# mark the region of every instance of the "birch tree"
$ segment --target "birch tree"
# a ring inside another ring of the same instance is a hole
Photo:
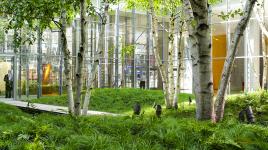
[[[72,67],[70,66],[72,66],[71,62],[72,60],[70,51],[67,47],[66,29],[66,10],[63,9],[61,13],[61,17],[60,19],[61,23],[60,28],[61,51],[63,52],[64,56],[64,70],[66,81],[67,94],[68,100],[68,109],[70,114],[73,114],[74,112],[74,103],[73,94],[72,83],[72,79],[71,75]]]
[[[232,38],[230,47],[225,61],[224,66],[221,77],[221,80],[219,88],[216,99],[215,110],[215,120],[216,122],[220,121],[223,117],[224,111],[225,102],[226,92],[227,85],[230,79],[231,73],[232,71],[235,58],[235,56],[238,50],[237,47],[240,40],[248,23],[251,16],[251,14],[253,10],[253,8],[256,2],[256,0],[247,0],[245,5],[244,12],[244,13],[235,29],[234,35]]]
[[[173,103],[177,103],[177,100],[175,100],[177,97],[176,92],[175,92],[178,87],[174,84],[175,80],[174,75],[174,65],[175,45],[174,41],[175,33],[176,20],[179,16],[179,15],[176,10],[180,5],[180,1],[171,0],[167,0],[167,1],[163,3],[159,1],[153,0],[146,1],[142,0],[135,1],[131,0],[128,0],[129,5],[133,7],[135,6],[136,9],[149,9],[152,19],[152,31],[153,47],[153,51],[156,61],[156,65],[159,71],[159,75],[161,76],[162,82],[164,88],[163,91],[165,100],[166,108],[171,108],[173,107]],[[168,46],[168,60],[165,60],[166,63],[163,63],[162,59],[160,57],[160,52],[158,38],[159,40],[158,31],[159,27],[158,14],[162,14],[161,13],[169,16],[169,25]]]
[[[91,3],[89,8],[90,10],[89,14],[98,16],[101,26],[99,34],[99,38],[97,43],[98,45],[97,55],[93,63],[91,73],[89,76],[85,97],[83,105],[83,109],[82,114],[85,115],[87,114],[89,102],[90,102],[91,91],[93,86],[93,82],[96,77],[98,69],[97,69],[98,67],[103,68],[101,64],[100,65],[101,60],[104,56],[104,47],[103,43],[104,39],[105,27],[107,20],[109,8],[110,5],[115,3],[117,1],[115,0],[103,0],[101,8],[95,8]]]
[[[67,48],[66,31],[65,31],[67,23],[71,21],[73,17],[74,13],[73,5],[74,6],[76,5],[74,1],[70,0],[50,0],[46,1],[24,0],[16,0],[12,1],[6,0],[2,0],[0,7],[0,13],[5,15],[11,18],[7,27],[7,29],[13,29],[17,30],[23,27],[23,26],[27,26],[30,30],[36,30],[37,25],[41,30],[45,30],[47,28],[55,28],[55,24],[60,30],[61,34],[62,46],[61,50],[63,50],[64,56],[65,72],[66,80],[66,84],[68,91],[67,96],[68,94],[69,112],[73,114],[73,98],[72,83],[70,79],[71,62],[70,52]],[[30,45],[35,38],[35,37],[30,37],[28,40]],[[60,16],[61,22],[57,21]],[[19,44],[24,43],[21,40]],[[54,23],[54,27],[53,26],[52,22]]]
[[[193,74],[194,90],[196,101],[196,118],[199,120],[207,120],[212,118],[213,110],[213,93],[212,70],[212,64],[211,47],[210,28],[211,30],[209,19],[209,5],[207,0],[193,1],[195,0],[183,0],[183,4],[189,36],[189,43],[191,51],[192,64]]]
[[[184,61],[184,49],[182,47],[182,39],[184,23],[184,20],[181,20],[180,23],[179,35],[178,50],[178,57],[177,62],[178,60],[177,67],[177,85],[175,87],[175,92],[173,102],[173,107],[176,108],[178,104],[178,94],[180,94],[181,85],[181,81],[184,73],[185,68]]]
[[[265,26],[264,17],[265,19],[264,6],[264,0],[260,0],[262,1],[259,1],[257,6],[254,7],[254,12],[256,19],[259,24],[259,26],[261,30],[262,34],[261,38],[263,59],[263,68],[262,85],[263,90],[266,82],[266,87],[267,85],[268,69],[267,48],[265,38],[268,38],[268,32],[266,27]]]
[[[81,114],[81,100],[82,82],[82,73],[84,65],[84,58],[85,46],[85,42],[86,38],[85,33],[86,15],[86,1],[84,0],[80,0],[80,35],[81,39],[79,47],[79,51],[77,54],[77,59],[76,76],[76,94],[74,108],[75,113],[74,114],[78,116],[79,115]]]

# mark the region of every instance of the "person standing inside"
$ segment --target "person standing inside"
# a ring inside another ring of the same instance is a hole
[[[9,86],[9,98],[14,97],[12,96],[13,90],[13,75],[10,69],[8,72]]]
[[[5,98],[9,98],[9,80],[8,75],[7,73],[4,77],[5,87]]]
[[[145,89],[145,82],[146,84],[145,80],[146,80],[145,74],[142,73],[140,81],[140,87],[141,89]]]

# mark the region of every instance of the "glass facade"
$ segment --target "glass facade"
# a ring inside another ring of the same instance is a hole
[[[125,10],[122,4],[112,7],[114,10],[109,16],[106,23],[104,37],[100,37],[101,25],[96,18],[87,18],[86,35],[86,49],[83,73],[83,86],[85,87],[87,82],[91,76],[93,60],[95,59],[98,48],[98,42],[100,38],[104,53],[101,59],[94,85],[99,88],[110,87],[131,87],[138,88],[140,81],[145,79],[147,89],[162,88],[161,78],[157,69],[152,49],[153,43],[151,37],[151,19],[147,12],[144,13],[132,10]],[[14,53],[13,40],[13,30],[4,35],[0,46],[0,78],[1,78],[11,69],[17,81],[19,95],[36,95],[39,84],[42,88],[42,95],[57,94],[65,91],[65,82],[63,62],[63,54],[59,48],[60,42],[58,30],[53,31],[47,30],[42,34],[41,48],[38,52],[38,44],[37,40],[30,46],[22,45],[17,53]],[[244,91],[251,91],[259,89],[262,85],[263,67],[263,56],[262,31],[257,20],[254,13],[251,19],[238,47],[238,52],[236,56],[234,67],[229,85],[229,93]],[[222,20],[217,14],[239,8],[243,8],[243,1],[235,0],[236,1],[226,0],[212,7],[211,20],[213,68],[213,79],[215,92],[217,91],[223,66],[231,41],[239,16],[226,20]],[[71,52],[72,58],[72,76],[74,81],[75,71],[76,57],[80,44],[80,37],[79,16],[73,22],[67,29],[67,38],[68,48]],[[192,92],[192,76],[190,51],[188,44],[187,32],[184,32],[182,38],[183,43],[181,46],[184,50],[185,55],[183,59],[185,69],[181,83],[181,87],[182,92]],[[167,63],[169,25],[167,16],[159,18],[159,41],[160,56],[164,64]],[[179,47],[178,43],[179,35],[179,31],[175,36],[174,74],[177,75],[178,56],[177,55]],[[40,71],[42,79],[38,84],[38,61],[42,59]],[[263,20],[268,26],[268,7],[264,12]],[[4,82],[0,80],[0,94],[4,93]],[[134,48],[129,54],[123,51],[127,48]],[[268,5],[266,0],[264,6],[267,7]],[[180,28],[177,25],[176,30]],[[265,38],[266,44],[268,40]]]

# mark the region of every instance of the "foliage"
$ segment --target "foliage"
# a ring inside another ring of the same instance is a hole
[[[227,20],[231,18],[233,18],[237,15],[242,16],[244,12],[239,8],[239,9],[232,10],[226,13],[222,12],[217,16],[219,17],[223,20]]]
[[[57,27],[60,24],[55,20],[57,20],[60,15],[60,14],[63,9],[67,11],[67,20],[70,22],[73,18],[75,14],[75,10],[74,9],[77,4],[76,1],[70,0],[44,0],[46,1],[40,0],[11,0],[13,1],[6,0],[2,0],[0,6],[0,14],[3,14],[9,21],[8,20],[8,25],[6,27],[6,31],[12,29],[15,31],[17,31],[24,27],[26,27],[33,31],[37,31],[39,29],[42,31],[46,29],[47,28],[53,28],[52,22],[56,23]],[[21,36],[15,33],[15,46],[19,46],[22,42]]]
[[[128,46],[124,46],[121,51],[121,56],[122,62],[125,61],[125,57],[128,56],[132,56],[132,55],[135,50],[135,46],[133,45],[126,45]]]
[[[101,116],[81,117],[76,118],[68,116],[45,114],[26,114],[14,107],[3,104],[0,104],[0,149],[45,149],[49,150],[60,149],[68,149],[72,150],[87,149],[139,149],[143,150],[154,149],[212,149],[220,149],[224,150],[235,149],[268,149],[268,128],[261,125],[241,124],[234,118],[229,119],[217,124],[206,121],[194,121],[194,113],[189,116],[185,115],[188,111],[194,112],[194,110],[188,109],[177,112],[166,110],[162,118],[155,118],[153,114],[147,116],[133,117],[126,116],[118,117]]]
[[[159,15],[165,16],[170,14],[173,13],[175,14],[176,13],[176,9],[181,6],[181,1],[177,0],[169,0],[165,1],[161,0],[154,0],[154,5],[156,13]],[[149,9],[149,1],[143,0],[127,0],[125,1],[127,5],[126,4],[126,9],[130,9],[134,8],[139,10],[146,11]]]
[[[247,106],[251,106],[253,110],[255,116],[258,122],[268,125],[268,92],[266,91],[258,91],[256,92],[252,92],[252,93],[236,95],[230,96],[228,97],[226,106],[227,112],[233,112],[225,115],[227,116],[225,117],[236,117],[241,110],[246,108]],[[231,115],[236,115],[234,116]]]
[[[110,89],[106,88],[104,89],[94,89],[92,92],[89,108],[89,109],[94,110],[104,111],[117,113],[130,112],[132,111],[132,108],[135,103],[136,102],[140,102],[142,106],[142,108],[150,108],[153,106],[154,102],[160,104],[164,104],[163,98],[164,99],[162,91],[158,90],[150,90],[134,89],[130,88],[120,89]],[[55,96],[43,97],[39,99],[35,99],[31,101],[35,103],[40,103],[51,104],[56,105],[67,106],[67,95],[62,95],[64,96]],[[183,102],[188,101],[189,96],[194,97],[190,94],[185,94],[183,93],[179,95],[179,102]]]

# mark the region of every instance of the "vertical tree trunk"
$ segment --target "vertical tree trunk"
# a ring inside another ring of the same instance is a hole
[[[59,84],[58,93],[60,95],[62,95],[62,60],[61,53],[62,55],[61,51],[62,53],[61,37],[61,32],[59,32],[58,35],[58,50],[57,54],[59,55],[59,68],[58,77],[59,75],[58,86]],[[62,18],[61,19],[62,21]]]
[[[160,75],[162,79],[164,89],[168,89],[167,76],[165,71],[165,67],[161,60],[159,53],[158,33],[158,20],[155,14],[155,10],[153,0],[149,0],[150,7],[150,11],[152,16],[152,28],[153,46],[153,50],[156,61],[156,65],[159,70]],[[168,107],[169,109],[171,105],[169,100],[168,99],[168,92],[167,94],[166,90],[163,90],[165,97],[165,101],[167,109]]]
[[[256,0],[247,0],[244,11],[244,13],[235,30],[234,35],[231,42],[229,54],[228,52],[224,65],[223,71],[221,76],[221,80],[219,88],[216,99],[216,103],[215,107],[216,107],[215,115],[215,120],[216,122],[220,121],[223,117],[224,111],[225,102],[226,88],[228,83],[230,79],[230,76],[232,71],[236,53],[237,53],[237,47],[241,37],[249,21],[253,8],[255,4]]]
[[[61,43],[60,41],[61,45],[60,50],[63,52],[64,56],[64,70],[66,81],[67,94],[68,100],[68,110],[70,114],[73,114],[74,112],[74,101],[73,96],[72,79],[71,75],[72,69],[72,65],[71,63],[72,59],[71,54],[68,48],[67,47],[66,31],[66,12],[64,9],[61,13],[61,33],[60,31]]]
[[[168,69],[168,73],[167,71],[168,77],[168,87],[169,87],[166,92],[170,93],[169,94],[168,100],[170,105],[166,107],[172,107],[172,102],[174,98],[175,91],[174,80],[174,65],[173,61],[174,57],[174,43],[175,21],[175,17],[173,13],[172,13],[170,17],[170,25],[169,38],[168,36],[169,41],[168,56],[168,63],[167,61]]]
[[[177,73],[177,79],[176,77],[177,82],[177,86],[175,88],[175,92],[173,102],[173,107],[176,108],[178,103],[178,94],[180,94],[181,84],[181,79],[184,72],[184,49],[182,47],[182,41],[183,25],[184,23],[182,22],[180,26],[179,35],[178,52],[178,56]]]
[[[106,64],[105,63],[105,41],[106,43],[105,37],[106,25],[108,13],[108,9],[109,7],[108,3],[104,2],[104,10],[101,14],[103,15],[101,15],[99,20],[101,23],[99,34],[98,49],[100,56],[100,60],[99,58],[100,64],[99,63],[100,72],[100,76],[101,74],[100,79],[101,79],[99,84],[102,89],[105,85],[105,74],[106,76],[105,68]]]
[[[213,110],[213,90],[212,73],[211,38],[210,31],[209,16],[208,1],[206,0],[199,1],[197,2],[193,0],[184,0],[184,6],[185,12],[187,19],[186,19],[188,26],[189,38],[190,42],[190,46],[192,50],[191,53],[193,69],[193,75],[194,91],[196,99],[196,118],[199,120],[207,120],[212,118]]]
[[[39,27],[37,32],[38,40],[38,45],[37,47],[38,51],[37,62],[37,66],[38,82],[37,97],[38,98],[40,98],[42,95],[42,33],[40,28]]]
[[[109,7],[109,5],[108,3],[104,3],[104,11],[102,16],[101,17],[101,28],[99,32],[99,36],[100,38],[98,40],[98,54],[97,58],[95,55],[95,58],[91,72],[91,74],[88,79],[88,83],[87,85],[85,97],[84,101],[82,114],[85,115],[87,114],[89,102],[90,102],[91,90],[92,87],[94,82],[95,77],[98,71],[98,66],[103,70],[101,74],[103,75],[103,78],[101,79],[105,78],[105,74],[103,65],[100,65],[101,60],[105,60],[103,59],[104,53],[104,48],[103,46],[104,38],[101,38],[105,36],[105,27],[107,19]],[[105,82],[101,81],[103,82],[102,84],[103,86]]]
[[[79,48],[79,51],[77,55],[78,60],[77,64],[76,77],[76,95],[74,109],[75,107],[75,115],[77,115],[77,116],[81,114],[81,98],[82,84],[82,72],[84,64],[83,65],[84,61],[85,43],[85,26],[86,22],[85,17],[85,7],[86,3],[85,0],[80,0],[80,23],[81,33],[80,31],[81,36],[81,40]]]
[[[266,48],[265,37],[267,37],[268,39],[268,32],[265,26],[264,17],[265,17],[264,8],[262,7],[257,7],[257,5],[254,9],[255,15],[261,29],[262,35],[261,37],[262,41],[261,40],[262,44],[262,48],[263,60],[263,69],[262,84],[262,88],[263,90],[265,86],[265,82],[267,87],[267,82],[266,84],[267,79],[267,75],[268,71],[267,70],[268,60],[266,56],[267,56],[267,52]]]

